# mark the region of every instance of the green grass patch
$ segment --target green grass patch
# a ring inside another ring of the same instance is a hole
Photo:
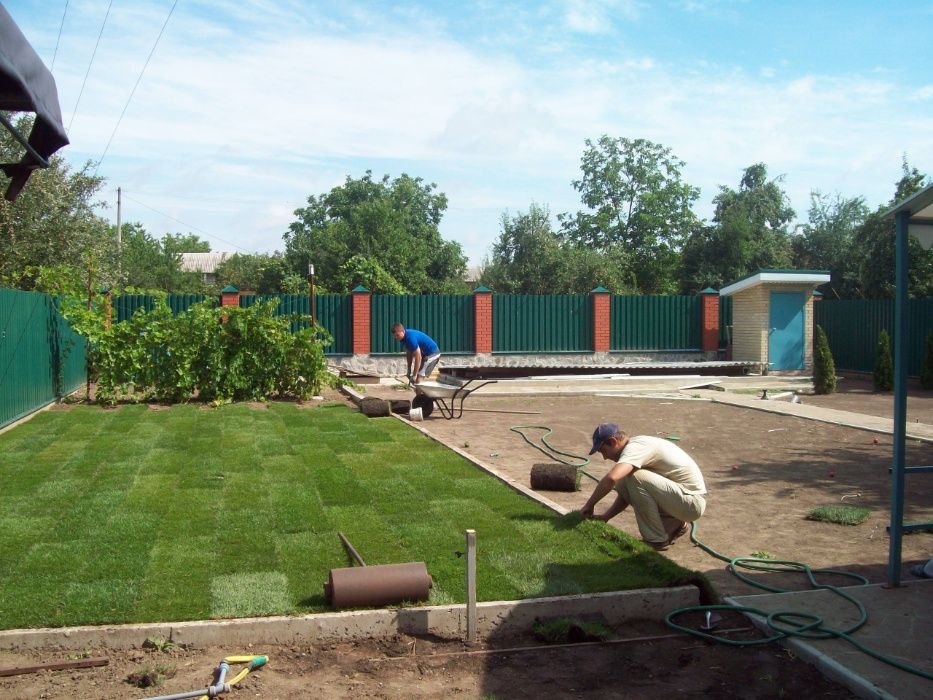
[[[857,525],[863,522],[869,517],[871,513],[870,509],[863,507],[839,504],[816,507],[807,514],[807,519],[846,525]]]
[[[0,437],[0,628],[169,621],[328,611],[322,588],[330,570],[354,565],[336,534],[343,531],[369,565],[424,561],[435,582],[429,603],[442,604],[465,602],[465,529],[477,531],[478,592],[482,601],[675,585],[702,580],[612,527],[572,515],[562,517],[524,497],[399,421],[367,418],[338,404],[300,410],[292,404],[271,403],[265,411],[235,404],[207,410],[188,404],[154,412],[141,405],[112,410],[78,405],[68,412],[46,412]]]

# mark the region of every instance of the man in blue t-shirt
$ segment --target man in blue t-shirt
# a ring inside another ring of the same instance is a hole
[[[406,329],[402,323],[396,323],[391,327],[391,332],[394,338],[403,344],[406,350],[406,365],[408,369],[408,375],[414,383],[418,383],[428,376],[436,367],[441,356],[437,343],[429,335],[414,329]]]

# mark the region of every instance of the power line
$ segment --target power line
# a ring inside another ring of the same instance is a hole
[[[119,117],[102,155],[98,161],[94,172],[95,176],[101,164],[106,155],[130,103],[151,59],[179,0],[174,0],[173,4],[166,18],[150,52]]]
[[[54,69],[55,62],[61,38],[62,32],[69,3],[70,0],[66,0],[62,18],[60,25],[58,36],[55,47],[52,60],[51,65],[50,71]]]
[[[104,19],[84,78],[67,130],[70,132],[88,77],[95,58],[96,54],[113,2],[113,0],[110,0],[106,14]]]
[[[127,194],[123,189],[122,195],[140,205],[162,216],[178,223],[207,237],[212,238],[246,253],[250,253],[250,251],[238,245],[207,232],[168,214],[152,207]]]

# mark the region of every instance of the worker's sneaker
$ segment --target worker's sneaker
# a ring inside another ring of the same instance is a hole
[[[669,547],[670,541],[660,542],[653,542],[645,540],[645,543],[651,547],[656,551],[666,551]]]

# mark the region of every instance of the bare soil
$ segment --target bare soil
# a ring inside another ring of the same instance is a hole
[[[616,421],[633,434],[672,436],[697,459],[704,473],[710,493],[707,512],[699,522],[698,538],[727,557],[762,554],[805,562],[814,567],[858,572],[873,582],[885,581],[888,553],[890,436],[785,416],[700,401],[597,397],[483,397],[477,392],[462,419],[448,421],[436,415],[417,425],[527,487],[531,465],[547,460],[508,428],[522,424],[544,425],[554,429],[548,440],[559,449],[584,455],[594,426],[603,419]],[[670,694],[700,698],[854,697],[779,646],[733,648],[684,637],[616,644],[509,651],[504,648],[537,644],[532,638],[489,640],[493,653],[447,654],[478,650],[453,642],[402,636],[394,641],[305,646],[114,651],[86,650],[90,656],[108,656],[108,667],[0,678],[0,698],[126,698],[176,693],[207,687],[219,660],[230,654],[269,654],[269,666],[249,675],[232,697],[293,698],[612,698],[654,698]],[[722,595],[761,592],[735,579],[720,562],[682,538],[664,554],[680,564],[706,574]],[[876,415],[889,415],[893,398],[848,381],[829,397],[804,397],[808,403]],[[846,502],[871,508],[871,518],[856,527],[809,521],[805,515],[815,506]],[[906,520],[933,521],[933,478],[911,477],[906,503]],[[136,689],[125,681],[132,672],[165,663],[175,665],[178,674],[158,688]],[[933,555],[933,533],[921,532],[903,538],[904,578],[909,565]],[[0,652],[0,669],[70,658],[68,651]],[[933,394],[918,392],[909,399],[908,419],[933,424]],[[671,631],[658,623],[640,622],[613,631],[616,638],[667,635]],[[594,483],[584,478],[581,492],[541,494],[568,508],[579,508],[592,490]],[[933,445],[908,440],[908,464],[933,464]],[[805,588],[805,584],[777,574],[759,574],[776,585]],[[624,512],[612,523],[637,537],[633,516]],[[594,462],[586,470],[599,478],[610,465]],[[742,618],[724,621],[726,626],[744,626]],[[493,411],[534,411],[531,415]]]

